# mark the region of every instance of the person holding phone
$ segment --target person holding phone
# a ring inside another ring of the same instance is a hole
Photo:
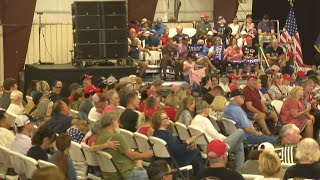
[[[212,111],[210,106],[207,102],[202,100],[196,104],[197,115],[195,117],[191,122],[191,125],[197,126],[203,130],[209,142],[213,140],[218,139],[224,142],[229,145],[229,147],[228,152],[236,154],[235,155],[235,170],[239,172],[241,168],[244,163],[244,149],[242,141],[243,141],[244,136],[244,132],[242,129],[238,129],[231,134],[227,137],[221,134],[216,130],[211,121],[207,118],[211,112]]]

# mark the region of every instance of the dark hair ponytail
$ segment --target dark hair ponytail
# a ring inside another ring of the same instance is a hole
[[[71,140],[69,136],[65,134],[60,134],[57,138],[56,142],[56,146],[59,151],[60,151],[56,159],[55,163],[63,172],[66,177],[68,177],[68,154],[64,151],[69,148],[71,143]]]
[[[49,138],[52,143],[56,138],[56,136],[54,132],[50,129],[41,127],[34,135],[32,138],[32,144],[33,146],[37,146],[38,147],[42,145],[43,143],[44,138]]]

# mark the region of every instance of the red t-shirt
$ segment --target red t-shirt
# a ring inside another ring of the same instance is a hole
[[[174,108],[170,107],[164,107],[163,109],[167,114],[170,119],[171,120],[175,122],[176,110]]]
[[[145,103],[146,102],[142,101],[139,106],[138,111],[140,112],[144,112],[145,107]]]
[[[232,91],[238,89],[239,87],[237,84],[233,85],[235,84],[230,84],[229,87],[230,91]]]
[[[139,127],[138,133],[140,133],[146,136],[148,136],[148,130],[152,127],[148,125],[140,128]]]
[[[254,107],[258,110],[262,112],[263,112],[262,102],[261,101],[261,97],[258,90],[256,89],[250,89],[250,88],[246,86],[243,90],[242,92],[244,93],[245,97],[245,102],[242,106],[242,108],[245,112],[249,112],[249,110],[247,108],[245,103],[248,102],[252,102],[253,107]]]
[[[160,110],[157,108],[145,108],[144,112],[146,117],[147,117],[151,118],[154,113]]]
[[[162,46],[165,47],[167,42],[169,38],[170,37],[166,37],[162,35],[161,34],[160,39],[162,43]]]
[[[241,61],[242,59],[242,57],[233,57],[227,56],[227,61],[232,61],[230,60],[237,61]],[[225,54],[226,53],[228,56],[232,51],[233,47],[229,46],[226,50]],[[242,50],[238,47],[234,50],[235,52],[235,54],[239,55],[241,51]]]

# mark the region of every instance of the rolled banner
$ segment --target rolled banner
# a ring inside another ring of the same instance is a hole
[[[230,59],[232,60],[227,60],[228,63],[233,64],[241,64],[245,61],[241,60],[236,59],[238,60],[234,60]]]
[[[248,58],[243,60],[243,63],[250,64],[254,64],[252,65],[259,64],[260,63],[260,59],[256,58],[252,57],[254,58]]]

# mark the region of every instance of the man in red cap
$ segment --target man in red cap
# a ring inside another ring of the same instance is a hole
[[[262,130],[262,132],[269,136],[272,134],[268,127],[266,123],[266,118],[267,118],[271,119],[275,126],[276,122],[277,123],[278,119],[276,115],[273,111],[269,111],[264,103],[262,102],[260,94],[258,90],[256,89],[257,85],[257,77],[254,75],[251,75],[247,76],[247,84],[245,88],[244,87],[243,92],[245,96],[245,102],[242,106],[243,110],[246,112],[249,119],[252,120],[256,121]]]
[[[92,97],[95,93],[100,92],[100,89],[95,87],[94,85],[87,85],[89,86],[85,86],[84,91],[84,99],[85,97],[84,101],[82,101],[79,107],[79,112],[83,112],[87,115],[88,115],[90,111],[93,106],[92,101]]]
[[[209,17],[208,13],[204,13],[199,17],[201,18],[201,22],[196,25],[196,27],[197,31],[201,31],[205,34],[207,34],[209,30],[210,32],[212,29],[211,25],[208,21]]]
[[[93,76],[87,74],[83,74],[80,78],[80,81],[83,85],[85,88],[87,85],[91,85],[91,83],[92,85],[91,80]]]
[[[256,47],[254,45],[253,47],[252,38],[251,36],[247,36],[246,39],[247,45],[243,46],[242,50],[244,55],[243,59],[249,59],[253,60],[254,59],[258,59],[258,51]],[[248,62],[247,64],[247,68],[246,69],[247,73],[250,73],[253,65],[255,73],[258,73],[259,69],[259,61],[252,61],[252,63]]]
[[[220,140],[212,140],[207,146],[207,158],[210,163],[210,167],[206,168],[199,172],[199,173],[196,179],[217,179],[225,180],[223,179],[230,180],[244,180],[244,179],[241,174],[235,171],[227,170],[226,166],[228,159],[228,152],[227,154],[228,147],[225,143]]]
[[[283,76],[283,85],[287,87],[288,91],[289,92],[290,92],[292,88],[291,84],[293,80],[293,78],[288,74],[283,74],[282,78]]]

